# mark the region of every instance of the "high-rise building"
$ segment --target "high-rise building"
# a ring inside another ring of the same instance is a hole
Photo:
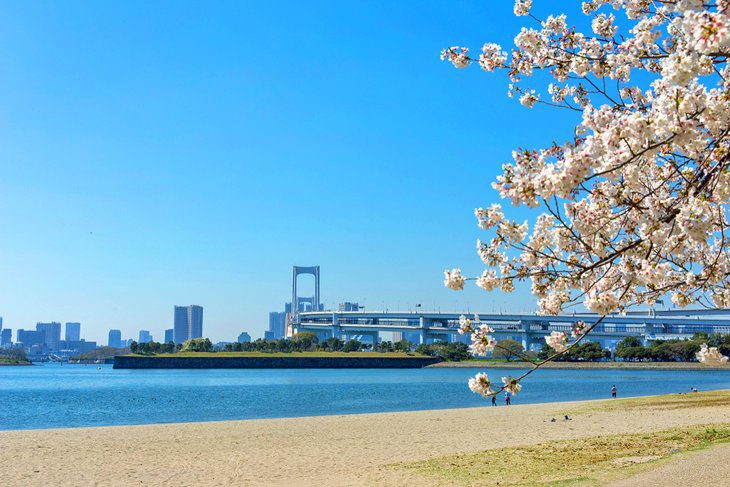
[[[286,334],[286,317],[287,313],[283,312],[269,312],[269,330],[273,339],[278,339],[283,338]]]
[[[264,339],[267,340],[272,340],[276,339],[273,332],[269,330],[266,330],[264,333]]]
[[[251,336],[245,331],[240,334],[239,335],[237,341],[240,343],[250,343],[251,341]]]
[[[50,351],[54,351],[59,350],[59,348],[61,337],[61,323],[57,322],[52,322],[48,323],[36,323],[36,331],[44,333],[45,338],[44,343]]]
[[[148,330],[140,330],[138,343],[148,343],[152,341],[152,336]]]
[[[164,341],[165,343],[174,342],[174,329],[166,329],[165,332],[165,337]]]
[[[203,334],[203,310],[202,306],[194,305],[189,306],[190,312],[190,338],[202,338]]]
[[[110,329],[108,336],[108,346],[115,348],[123,348],[121,336],[121,331],[116,329]]]
[[[176,344],[182,343],[189,339],[195,338],[199,338],[203,336],[203,306],[193,305],[187,306],[174,306],[174,320],[173,337]]]
[[[65,341],[80,341],[80,323],[76,322],[65,322]]]
[[[46,337],[44,332],[36,330],[37,331],[30,330],[18,329],[17,331],[16,338],[17,342],[22,343],[24,348],[29,348],[35,345],[44,345]]]
[[[7,328],[3,328],[0,332],[0,348],[9,348],[12,344],[12,336],[11,338],[12,333],[11,329]]]

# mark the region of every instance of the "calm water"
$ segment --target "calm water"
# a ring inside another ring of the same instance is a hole
[[[182,422],[283,417],[471,407],[489,404],[468,390],[466,383],[475,369],[367,369],[345,370],[326,369],[244,370],[114,370],[108,366],[48,364],[30,367],[0,367],[0,429],[25,429]],[[514,400],[514,404],[609,398],[611,385],[616,384],[620,397],[689,391],[692,386],[701,390],[730,389],[730,371],[612,370],[548,370],[537,371]],[[517,370],[487,370],[491,377],[498,378],[509,373],[516,375]]]

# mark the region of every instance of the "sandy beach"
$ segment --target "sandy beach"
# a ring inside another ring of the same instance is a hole
[[[52,485],[444,485],[441,481],[395,465],[456,454],[479,452],[492,449],[612,434],[651,432],[680,426],[730,423],[730,396],[729,392],[659,396],[670,401],[647,398],[611,401],[591,401],[498,407],[338,416],[178,424],[0,432],[2,484],[6,486]],[[730,448],[712,448],[678,460],[694,466],[695,457],[701,466],[702,455],[714,455],[713,462],[720,456],[725,470],[730,462]],[[571,417],[570,421],[562,420],[565,413]],[[656,468],[670,468],[670,462]]]

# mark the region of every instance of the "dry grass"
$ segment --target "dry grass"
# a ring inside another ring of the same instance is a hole
[[[730,390],[722,390],[697,393],[684,393],[610,400],[590,403],[566,410],[564,414],[573,415],[618,410],[625,411],[651,409],[670,410],[722,406],[730,406]]]
[[[713,444],[730,441],[730,423],[679,428],[650,433],[603,436],[575,440],[548,442],[525,447],[494,449],[474,454],[461,454],[412,463],[395,465],[399,469],[407,469],[423,478],[424,483],[440,485],[496,485],[526,486],[561,485],[595,485],[612,478],[629,475],[645,468],[646,464],[666,459],[682,451],[701,449]]]

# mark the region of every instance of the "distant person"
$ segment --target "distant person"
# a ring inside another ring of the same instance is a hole
[[[695,393],[699,391],[695,388],[693,386],[691,389],[691,392]]]
[[[511,397],[510,393],[506,393],[505,396],[505,404],[506,406],[510,406],[511,402]]]
[[[491,401],[492,405],[493,406],[497,406],[496,395],[492,395]]]
[[[613,385],[611,390],[612,398],[616,398],[617,396],[617,390],[615,385]]]

